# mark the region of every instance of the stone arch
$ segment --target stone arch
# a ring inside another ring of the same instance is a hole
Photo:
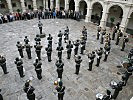
[[[1,3],[0,13],[5,14],[3,13],[8,13],[9,11],[8,6],[6,0],[2,0]]]
[[[102,5],[100,2],[94,2],[92,5],[92,12],[91,17],[91,21],[95,23],[100,24],[100,21],[102,17],[103,6]]]
[[[113,27],[118,21],[120,24],[123,16],[123,10],[124,12],[123,7],[121,4],[112,4],[108,6],[107,10],[108,16],[106,25],[109,27]],[[111,20],[115,20],[114,21],[112,24]]]
[[[127,24],[126,32],[133,35],[133,11],[131,12],[130,13],[128,19],[129,20]]]
[[[75,8],[75,0],[69,0],[69,10],[73,10],[74,12]]]
[[[104,5],[103,2],[96,0],[95,0],[91,2],[91,4],[90,8],[92,9],[93,5],[96,3],[102,4],[101,5],[103,9]]]
[[[81,18],[85,19],[85,17],[87,13],[87,7],[88,9],[87,5],[87,1],[85,0],[80,0],[78,3],[79,7],[80,15],[81,13]]]

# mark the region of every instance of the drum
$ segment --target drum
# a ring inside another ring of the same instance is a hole
[[[97,94],[96,95],[96,100],[102,100],[103,98],[103,94],[99,93]]]
[[[113,79],[110,83],[110,87],[111,85],[112,89],[116,89],[114,88],[118,85],[117,84]]]

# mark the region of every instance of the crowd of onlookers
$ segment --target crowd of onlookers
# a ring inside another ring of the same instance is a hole
[[[74,19],[79,21],[80,20],[80,16],[81,16],[80,12],[76,12],[72,10],[67,10],[69,11],[65,10],[59,10],[61,11],[54,10],[50,10],[46,9],[43,11],[39,10],[35,11],[27,11],[23,13],[19,12],[16,12],[4,14],[2,14],[4,15],[0,14],[0,24],[5,23],[11,22],[17,20],[29,20],[34,18],[43,19],[58,18],[69,18]]]

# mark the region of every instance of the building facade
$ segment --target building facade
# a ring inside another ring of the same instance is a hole
[[[24,12],[28,10],[31,10],[44,9],[42,8],[49,9],[47,8],[51,9],[55,8],[57,10],[63,10],[61,9],[69,10],[80,11],[82,15],[85,20],[85,22],[92,22],[99,23],[101,27],[111,26],[110,25],[111,23],[115,24],[118,22],[122,23],[120,25],[121,29],[125,31],[126,29],[131,30],[133,30],[133,0],[0,0],[0,13],[6,13],[19,11]]]

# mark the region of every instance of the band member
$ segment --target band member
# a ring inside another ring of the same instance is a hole
[[[41,35],[42,33],[42,29],[43,23],[42,25],[41,21],[39,21],[38,25],[40,32]]]
[[[103,61],[107,61],[108,56],[110,52],[111,47],[107,44],[106,44],[104,48],[105,50],[104,55],[105,53],[105,57]]]
[[[41,76],[42,72],[42,68],[41,67],[42,63],[37,57],[35,61],[33,64],[35,67],[36,75],[37,73],[37,77],[40,81],[42,78],[42,74]]]
[[[88,54],[89,62],[89,69],[87,70],[92,71],[92,67],[94,60],[95,56],[96,56],[94,51],[91,51],[93,52]]]
[[[34,39],[36,42],[37,43],[41,42],[41,39],[39,34],[38,33]]]
[[[18,49],[19,53],[22,59],[24,57],[23,54],[23,52],[24,46],[18,41],[16,45]]]
[[[103,44],[104,38],[105,33],[106,35],[106,30],[105,28],[101,34],[101,39],[100,43]]]
[[[64,34],[65,38],[64,36],[64,41],[66,44],[69,39],[69,33],[65,30]]]
[[[80,42],[81,46],[81,50],[80,54],[84,54],[85,47],[86,43],[86,41],[82,39]]]
[[[82,61],[81,56],[77,56],[75,59],[76,65],[76,69],[75,74],[79,75],[77,74],[79,74],[80,66],[80,65]]]
[[[80,42],[81,41],[77,40],[74,42],[73,40],[73,45],[75,46],[74,51],[74,55],[78,55],[78,48],[80,44]]]
[[[66,47],[67,49],[67,59],[70,59],[71,55],[71,53],[73,46],[71,43],[71,42],[70,40]]]
[[[100,33],[101,31],[101,27],[98,27],[97,32],[98,30],[97,35],[97,40],[99,40]]]
[[[65,93],[64,90],[65,92],[65,86],[63,86],[63,82],[61,81],[60,80],[59,84],[55,89],[57,90],[58,94],[58,100],[63,100],[63,97]]]
[[[97,55],[97,62],[96,66],[99,67],[100,61],[102,57],[103,52],[103,48],[100,48],[100,49],[96,51]]]
[[[128,36],[124,35],[122,46],[121,52],[122,51],[124,51],[125,46],[128,41],[129,41]]]
[[[107,94],[103,96],[102,100],[111,100],[112,98],[111,91],[109,90],[106,91]]]
[[[25,44],[28,44],[30,42],[27,36],[26,35],[24,40]]]
[[[117,32],[117,30],[116,25],[113,30],[112,39],[113,41],[115,39],[115,35]]]
[[[34,45],[35,51],[39,60],[41,60],[41,54],[42,44],[41,46],[40,42],[36,42],[36,45]]]
[[[53,38],[50,33],[49,36],[47,39],[48,40],[48,44],[50,44],[52,48],[52,41]]]
[[[48,44],[48,47],[44,49],[47,51],[48,62],[49,62],[53,61],[51,60],[52,48],[50,44]]]
[[[123,34],[120,29],[119,32],[117,34],[117,39],[115,44],[118,45],[121,37],[122,37]]]
[[[10,72],[7,72],[6,62],[6,58],[1,55],[0,56],[0,65],[3,70],[4,74],[8,74]]]
[[[31,56],[31,50],[32,46],[29,45],[31,44],[26,43],[25,46],[28,57],[29,59],[33,58]]]
[[[58,55],[59,59],[62,59],[62,50],[64,50],[63,45],[62,47],[60,43],[59,46],[55,49],[58,51]]]

